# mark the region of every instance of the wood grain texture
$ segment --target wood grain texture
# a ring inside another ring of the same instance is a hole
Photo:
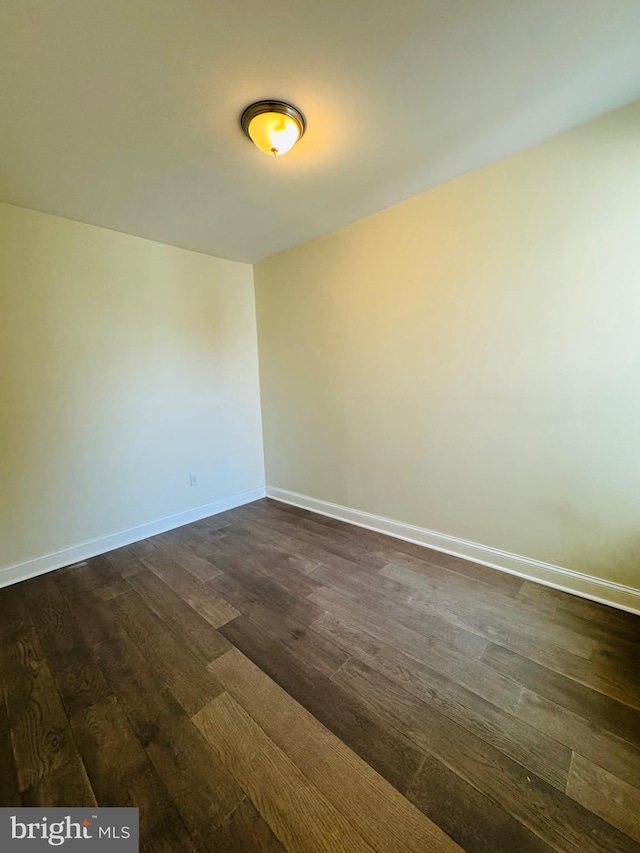
[[[297,596],[279,583],[259,572],[248,568],[241,559],[237,562],[226,559],[226,580],[236,580],[244,589],[243,597],[246,605],[246,596],[249,595],[251,600],[265,603],[285,611],[292,617],[305,624],[309,624],[321,614],[321,608],[306,598]],[[217,579],[208,583],[206,587],[212,595],[219,586],[223,579]],[[240,612],[236,608],[236,616]],[[228,582],[225,589],[229,590]]]
[[[590,722],[577,714],[524,688],[521,700],[514,713],[540,731],[573,750],[582,752],[584,757],[637,788],[640,788],[640,748],[608,732],[598,725]]]
[[[74,619],[80,630],[85,643],[88,647],[92,647],[102,642],[110,637],[114,630],[114,623],[109,608],[104,600],[96,591],[93,580],[93,567],[88,563],[77,568],[64,569],[56,573],[55,579],[60,585]]]
[[[198,846],[206,849],[215,826],[230,814],[244,796],[217,758],[202,740],[179,704],[131,639],[124,632],[116,638],[100,646],[96,652],[117,697],[119,705],[123,708],[133,733],[169,795],[168,800],[190,832],[200,839]],[[207,673],[214,683],[213,674]]]
[[[363,671],[376,672],[417,698],[429,708],[455,722],[512,758],[528,767],[538,776],[563,791],[565,786],[571,755],[570,749],[513,716],[421,664],[413,664],[395,650],[377,646],[361,634],[357,638],[349,637],[342,627],[339,635],[344,643],[349,644],[357,660],[348,661],[342,668],[336,680],[349,683],[353,675],[354,682]],[[335,635],[336,623],[329,623]],[[364,671],[359,663],[367,665]]]
[[[247,618],[241,617],[222,628],[226,637],[269,676],[400,791],[404,792],[423,761],[424,755],[402,732],[385,723],[376,712],[368,708],[359,695],[348,686],[338,685],[277,642],[272,640]]]
[[[214,829],[224,821],[244,798],[245,794],[220,762],[215,750],[210,749],[189,719],[179,720],[171,729],[158,734],[147,746],[147,753],[177,808],[185,824],[200,847],[210,850],[213,841]]]
[[[133,731],[125,714],[117,701],[111,698],[94,706],[77,711],[72,718],[72,725],[98,805],[107,807],[122,806],[137,807],[140,811],[141,849],[188,849],[187,832],[177,808]]]
[[[429,756],[420,770],[407,793],[407,798],[426,815],[439,822],[440,826],[468,853],[495,853],[499,851],[516,851],[520,853],[548,853],[557,848],[552,848],[506,811],[439,761]]]
[[[154,615],[144,603],[143,599],[133,590],[110,601],[109,604],[126,631],[149,662],[159,678],[184,709],[187,715],[193,714],[220,692],[220,686],[189,648],[181,643],[163,620]]]
[[[392,786],[387,783],[350,749],[238,651],[234,649],[210,665],[227,690],[329,801],[347,818],[371,846],[380,853],[420,853],[426,850],[445,851],[458,849],[436,825],[424,819]]]
[[[428,662],[429,667],[452,678],[472,692],[493,703],[506,708],[516,704],[520,696],[520,689],[517,683],[506,678],[484,663],[461,653],[456,649],[433,638],[426,637],[407,627],[407,623],[413,627],[415,623],[410,619],[400,622],[383,618],[371,619],[372,609],[361,604],[354,606],[332,590],[322,590],[320,594],[315,592],[311,598],[340,620],[375,637],[398,651],[419,662]]]
[[[640,619],[485,567],[273,501],[261,500],[0,591],[0,806],[139,806],[143,853],[198,853],[362,850],[389,853],[463,849],[480,853],[639,853],[640,773]]]
[[[204,582],[217,576],[219,572],[214,566],[209,558],[213,549],[212,541],[195,530],[179,528],[177,530],[162,534],[154,538],[153,542],[172,559],[178,564],[189,572],[198,580]]]
[[[160,549],[148,541],[144,543],[137,543],[131,547],[132,553],[149,569],[175,591],[179,595],[198,613],[215,628],[219,627],[237,616],[238,612],[226,602],[218,598],[200,582],[177,562]]]
[[[143,567],[141,571],[129,577],[129,583],[144,599],[147,605],[180,642],[205,664],[227,651],[230,647],[228,643],[217,630],[158,577]]]
[[[215,549],[210,556],[212,561],[220,570],[229,570],[233,568],[242,568],[249,569],[269,577],[283,586],[295,595],[306,596],[321,584],[306,575],[318,563],[301,556],[293,556],[281,546],[276,546],[271,542],[265,542],[241,530],[229,533],[214,544]]]
[[[546,647],[557,653],[569,653],[588,660],[593,653],[596,644],[589,638],[549,622],[546,613],[520,607],[515,603],[506,609],[501,601],[483,601],[476,591],[468,592],[454,588],[449,584],[440,582],[435,583],[429,578],[407,569],[389,564],[382,572],[383,576],[399,581],[407,586],[410,594],[408,600],[410,606],[428,615],[436,615],[448,622],[520,653],[528,653],[540,648],[538,638],[543,629],[546,634]]]
[[[53,807],[60,808],[97,806],[97,802],[82,760],[79,756],[57,768],[51,773],[22,792],[21,805],[25,807]]]
[[[487,641],[476,633],[452,624],[438,614],[416,613],[406,604],[408,595],[388,594],[371,590],[367,591],[358,586],[354,587],[352,578],[342,576],[339,572],[321,567],[313,571],[312,576],[322,579],[327,587],[331,587],[331,594],[322,589],[308,597],[327,607],[327,599],[336,601],[342,592],[348,596],[348,607],[355,613],[359,612],[366,618],[374,609],[379,619],[386,621],[392,626],[403,625],[429,640],[459,651],[471,657],[479,657],[486,647]],[[406,593],[410,594],[411,590],[407,588]]]
[[[346,662],[348,655],[340,647],[311,629],[307,623],[301,622],[293,616],[289,615],[288,611],[246,588],[246,586],[233,577],[223,576],[212,583],[219,595],[224,596],[246,616],[272,638],[278,640],[319,670],[331,675]],[[315,611],[307,615],[307,619],[317,615]]]
[[[3,616],[5,620],[2,644],[0,648],[0,672],[2,677],[7,717],[17,772],[19,790],[23,791],[35,785],[70,761],[77,757],[77,751],[71,735],[61,699],[27,608],[20,599],[21,590],[12,588],[3,598]]]
[[[213,836],[211,850],[221,853],[284,853],[285,848],[274,834],[267,823],[260,815],[249,799],[242,801],[227,819],[218,828]]]
[[[597,814],[640,843],[640,791],[577,753],[574,753],[567,788],[567,794],[591,811]]]
[[[103,556],[123,578],[127,579],[146,567],[140,562],[136,556],[130,552],[130,548],[126,546],[106,553]]]
[[[0,807],[15,807],[21,804],[20,794],[8,720],[2,692],[0,692],[0,769]]]
[[[89,706],[104,699],[111,691],[91,652],[77,623],[72,609],[63,593],[62,585],[58,584],[54,575],[45,575],[29,597],[29,610],[67,714],[72,714],[77,708]],[[109,584],[109,589],[114,590],[111,575],[106,579],[103,574],[102,581]],[[96,590],[95,580],[92,573],[92,593]],[[94,571],[92,565],[86,573]],[[110,596],[101,595],[105,600]]]
[[[256,807],[288,850],[301,853],[310,849],[326,853],[371,853],[372,849],[348,822],[298,769],[292,761],[278,748],[235,700],[225,693],[196,715],[193,720],[207,741],[250,797]]]
[[[501,647],[490,644],[481,659],[490,667],[549,700],[606,730],[640,747],[640,714],[637,709],[592,689],[566,676]]]
[[[396,686],[383,682],[375,672],[359,664],[349,674],[349,682],[353,687],[356,671],[358,676],[356,691],[389,724],[407,733],[408,737],[428,754],[452,770],[475,788],[485,793],[504,810],[536,833],[547,845],[563,850],[580,850],[589,852],[633,850],[635,845],[629,839],[600,819],[592,812],[578,806],[576,802],[536,776],[522,765],[450,720],[430,709]],[[341,670],[335,678],[341,678]]]

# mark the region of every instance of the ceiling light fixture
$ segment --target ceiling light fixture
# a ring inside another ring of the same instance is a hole
[[[242,114],[240,122],[243,130],[259,149],[267,154],[278,156],[287,153],[304,134],[306,129],[306,121],[302,113],[291,105],[281,101],[269,100],[263,100],[249,105]]]

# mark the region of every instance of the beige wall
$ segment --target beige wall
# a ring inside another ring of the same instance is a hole
[[[262,399],[268,484],[634,586],[640,584],[640,104],[636,104],[262,263],[255,268]]]
[[[264,482],[252,267],[5,205],[0,207],[0,568],[262,486]],[[200,486],[189,487],[189,472],[199,473]]]

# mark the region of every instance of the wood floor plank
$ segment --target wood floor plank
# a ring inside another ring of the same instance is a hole
[[[356,565],[346,569],[340,565],[329,565],[322,563],[316,569],[312,570],[311,575],[321,581],[325,587],[337,589],[355,599],[364,595],[386,596],[396,603],[405,606],[408,598],[412,591],[399,582],[383,576],[378,572],[367,571]]]
[[[408,608],[406,597],[391,595],[364,588],[350,577],[346,577],[335,570],[322,566],[312,572],[312,576],[322,580],[325,586],[309,596],[311,600],[329,609],[326,601],[345,604],[355,613],[367,616],[374,610],[379,617],[394,626],[398,624],[403,625],[428,639],[458,650],[470,657],[479,658],[486,647],[487,640],[474,633],[453,625],[440,615],[421,612],[417,613]],[[345,593],[351,600],[345,601]]]
[[[518,592],[523,582],[521,578],[503,573],[493,569],[467,562],[443,553],[426,550],[421,556],[410,557],[397,551],[388,566],[407,570],[431,580],[441,588],[469,595],[476,595],[480,601],[497,607],[505,606],[531,614],[539,612],[539,606],[530,604],[518,597]],[[501,579],[496,584],[496,576]],[[549,614],[548,606],[544,611]],[[386,566],[380,572],[386,572]],[[455,562],[455,568],[450,563]],[[469,570],[463,571],[464,566]]]
[[[620,610],[607,605],[534,583],[526,580],[517,596],[533,602],[538,606],[555,606],[554,614],[557,619],[572,617],[581,617],[587,620],[590,624],[599,626],[633,642],[637,641],[638,634],[637,615]]]
[[[183,527],[176,530],[154,537],[154,543],[172,559],[193,575],[199,581],[204,582],[216,576],[219,572],[208,558],[213,550],[211,541],[192,530],[187,531]]]
[[[224,575],[212,582],[218,594],[230,602],[243,615],[247,617],[273,638],[278,640],[308,662],[312,666],[330,675],[346,662],[348,655],[330,640],[323,637],[295,618],[282,608],[270,602],[265,601],[250,588],[231,577]]]
[[[146,789],[138,793],[137,781],[149,762],[144,750],[135,735],[120,705],[113,695],[91,706],[76,710],[70,720],[73,732],[99,803],[105,806],[115,806],[124,797],[123,805],[135,805]],[[113,762],[111,753],[114,749],[118,749],[119,761]],[[166,800],[166,794],[161,785],[155,785],[156,793],[160,792]],[[154,803],[154,809],[159,803]]]
[[[640,711],[640,681],[638,681],[636,672],[631,673],[620,668],[609,669],[605,672],[591,661],[583,659],[558,649],[548,650],[541,642],[537,647],[533,646],[527,648],[526,655],[529,659],[539,664],[587,687]]]
[[[2,592],[3,622],[3,641],[0,647],[0,676],[3,684],[6,709],[20,792],[32,787],[76,757],[77,751],[71,735],[63,706],[30,615],[21,598],[23,590],[14,587]]]
[[[197,612],[216,629],[237,616],[238,612],[225,602],[219,599],[190,573],[158,547],[148,543],[136,543],[131,549],[141,562],[169,586],[179,595]]]
[[[516,595],[522,586],[524,580],[518,576],[496,570],[445,552],[429,549],[424,549],[427,553],[425,559],[455,574],[481,581],[485,584],[500,590],[503,594]],[[404,550],[403,546],[399,544],[398,548]],[[393,561],[398,562],[397,558]]]
[[[166,546],[177,553],[190,554],[206,561],[211,551],[211,545],[221,534],[208,528],[197,527],[192,524],[188,524],[160,534],[154,538],[154,543],[162,547]]]
[[[481,661],[471,659],[452,648],[417,633],[402,623],[390,624],[387,620],[370,618],[371,610],[356,608],[341,600],[339,596],[323,590],[322,594],[314,594],[313,599],[341,621],[373,636],[395,649],[429,665],[433,669],[450,678],[462,686],[502,708],[508,710],[518,702],[520,695],[520,686],[514,681],[499,674]]]
[[[578,754],[574,752],[567,788],[568,795],[596,814],[640,843],[640,789],[627,783]]]
[[[588,720],[598,727],[617,735],[640,748],[640,714],[637,710],[610,697],[583,685],[565,676],[496,645],[490,644],[482,657],[482,661],[497,672],[501,673],[526,687],[533,692]]]
[[[345,574],[351,571],[362,570],[362,565],[335,554],[321,547],[316,543],[312,544],[292,537],[279,530],[273,530],[266,524],[257,522],[247,516],[236,524],[240,529],[258,541],[266,541],[291,554],[295,554],[304,559],[310,573],[319,564],[342,569]]]
[[[256,510],[248,516],[261,524],[266,524],[271,528],[290,536],[295,540],[300,540],[310,545],[315,545],[338,556],[370,568],[380,569],[389,561],[383,557],[377,556],[370,548],[364,547],[357,543],[344,541],[338,537],[326,535],[326,531],[319,531],[309,527],[309,523],[303,520],[281,518],[273,514],[266,514],[260,510]]]
[[[235,809],[229,817],[215,832],[211,849],[217,853],[285,853],[285,849],[253,805],[250,800],[246,799]]]
[[[368,710],[356,694],[333,683],[327,676],[311,667],[285,647],[270,638],[248,619],[240,617],[222,628],[226,637],[261,669],[401,792],[405,791],[422,762],[424,754],[402,734],[381,723],[380,718]]]
[[[638,627],[625,621],[621,630],[617,624],[608,620],[604,622],[600,619],[590,619],[581,614],[575,614],[564,607],[558,606],[550,619],[555,623],[566,627],[593,640],[595,644],[611,647],[621,645],[630,651],[636,649],[638,638]],[[541,609],[539,604],[532,605],[527,606],[534,606]]]
[[[72,716],[71,723],[98,805],[104,807],[137,807],[140,811],[141,849],[169,849],[181,850],[186,846],[187,832],[177,809],[134,733],[118,701],[113,696],[92,706],[78,709]]]
[[[519,717],[542,732],[575,751],[580,751],[584,757],[632,785],[640,788],[640,748],[608,732],[575,713],[525,688],[520,701],[514,713]]]
[[[321,525],[334,535],[347,536],[351,538],[367,540],[371,546],[377,547],[380,553],[386,555],[390,553],[389,562],[414,567],[429,564],[430,571],[435,567],[446,569],[447,573],[465,577],[474,581],[481,581],[485,589],[489,586],[514,596],[524,583],[523,579],[467,560],[414,543],[394,538],[382,533],[348,524],[338,520],[289,505],[279,503],[278,508],[292,515],[312,520]],[[266,500],[267,505],[274,502]]]
[[[464,601],[463,597],[451,597],[448,601],[436,594],[415,593],[408,598],[407,603],[411,609],[432,616],[436,614],[452,624],[477,634],[486,640],[564,674],[573,673],[582,683],[604,685],[602,691],[614,696],[620,694],[620,688],[613,682],[621,680],[621,670],[616,666],[614,678],[608,678],[602,667],[593,666],[596,646],[590,638],[570,641],[569,632],[564,632],[564,638],[550,626],[543,614],[536,630],[522,623],[522,631],[515,626],[522,617],[522,613],[514,612],[510,618],[506,619],[498,613],[490,613],[474,600]]]
[[[27,807],[65,808],[86,807],[96,806],[97,802],[82,760],[79,756],[55,770],[49,775],[35,783],[22,793],[22,806]]]
[[[225,688],[258,724],[275,744],[285,753],[317,788],[349,821],[372,847],[380,853],[417,853],[458,850],[433,822],[424,819],[394,788],[240,652],[234,649],[209,665]]]
[[[147,606],[144,601],[135,591],[131,591],[110,601],[110,606],[124,628],[156,672],[160,680],[183,708],[186,714],[190,716],[218,695],[222,688],[188,647],[179,642],[177,638],[168,628]]]
[[[305,527],[338,542],[356,543],[368,552],[395,564],[419,570],[425,569],[430,573],[443,573],[452,581],[456,579],[460,581],[466,580],[475,585],[485,594],[490,591],[513,599],[523,584],[523,579],[458,557],[384,534],[284,504],[279,503],[275,511],[296,517],[305,522]],[[274,503],[268,500],[262,503],[269,505]]]
[[[21,802],[16,769],[12,746],[8,720],[5,707],[1,676],[0,671],[0,801],[0,807],[15,807],[20,806]]]
[[[234,566],[239,565],[252,570],[256,570],[280,584],[291,593],[304,597],[321,585],[306,575],[318,563],[290,553],[285,548],[263,540],[240,529],[234,529],[222,539],[213,544],[214,550],[211,555],[212,562],[223,571],[231,560]]]
[[[471,599],[481,603],[485,602],[496,610],[518,611],[527,617],[538,614],[539,608],[519,601],[514,597],[505,597],[501,591],[496,591],[479,581],[455,574],[438,566],[413,559],[409,566],[390,563],[378,571],[369,571],[360,566],[345,567],[340,565],[334,566],[322,564],[310,573],[314,577],[324,581],[326,586],[331,586],[342,578],[343,584],[341,588],[359,596],[366,591],[388,596],[401,605],[405,605],[410,597],[418,591],[425,591],[428,587],[430,592],[441,594],[445,592],[451,597],[461,596],[462,601]],[[394,571],[401,574],[406,571],[410,571],[412,577],[417,578],[420,588],[405,582],[406,578],[397,579],[392,576]],[[324,568],[335,569],[329,575]],[[446,610],[438,616],[442,619],[446,614]]]
[[[215,559],[227,577],[235,578],[237,582],[243,586],[247,593],[256,599],[275,606],[285,611],[291,616],[301,622],[308,624],[320,615],[320,611],[318,607],[303,596],[292,592],[278,582],[256,570],[256,566],[252,567],[242,558],[225,555],[223,560],[220,555],[216,555]],[[214,592],[219,585],[221,578],[217,578],[205,584],[205,589]]]
[[[128,586],[122,576],[108,560],[102,556],[97,556],[87,561],[88,569],[88,576],[92,586],[100,598],[107,600],[123,592],[127,592]]]
[[[163,581],[149,570],[144,568],[129,578],[130,585],[142,596],[149,607],[188,649],[205,664],[222,654],[230,648],[228,641],[205,619],[190,606]]]
[[[132,554],[128,546],[113,550],[104,554],[104,557],[122,577],[126,579],[141,570],[144,570],[145,566]]]
[[[371,853],[372,849],[348,822],[272,741],[232,697],[224,693],[194,717],[194,722],[212,748],[229,769],[274,833],[291,853],[306,853],[310,850],[328,853]]]
[[[121,630],[95,648],[96,658],[115,695],[124,711],[137,738],[144,747],[162,730],[172,728],[174,724],[184,716],[184,710],[172,694],[161,681],[153,668],[132,639],[124,630]]]
[[[158,680],[154,671],[129,637],[123,634],[97,648],[99,660],[127,717],[133,732],[144,748],[145,752],[189,830],[198,840],[197,845],[208,851],[213,832],[241,801],[244,795],[215,754],[206,744],[174,698]]]
[[[562,650],[589,659],[594,649],[594,641],[567,629],[549,622],[547,614],[533,609],[527,610],[504,606],[504,602],[478,596],[476,591],[467,591],[404,567],[389,564],[379,572],[383,576],[400,582],[410,590],[409,605],[423,608],[423,612],[436,614],[473,633],[479,633],[486,638],[502,644],[519,641],[521,646],[526,644],[527,649],[542,640],[545,645],[552,644]]]
[[[356,684],[353,671],[348,682],[376,713],[397,729],[406,733],[414,743],[488,797],[517,820],[530,829],[550,846],[562,851],[589,853],[636,851],[637,844],[572,799],[546,783],[522,765],[514,761],[487,743],[423,704],[400,688],[383,679],[370,669],[360,666]]]
[[[191,524],[192,528],[206,532],[218,533],[223,532],[230,528],[233,521],[233,510],[228,510],[211,516],[207,516]],[[242,507],[239,507],[241,517]]]
[[[467,560],[375,531],[348,524],[339,520],[324,516],[293,506],[280,503],[276,506],[279,511],[313,522],[315,531],[324,528],[327,536],[359,542],[394,563],[415,568],[427,566],[430,573],[435,569],[444,569],[449,576],[465,577],[474,582],[481,582],[481,589],[494,588],[512,596],[522,587],[523,579]],[[274,502],[266,500],[267,505]]]
[[[345,849],[353,842],[377,853],[423,853],[456,843],[471,853],[516,850],[520,853],[640,853],[637,818],[640,808],[640,618],[436,551],[265,498],[0,591],[0,805],[137,805],[141,807],[143,853],[197,853]],[[206,713],[222,744],[214,750],[190,718]],[[289,796],[301,777],[310,811]],[[243,761],[246,789],[232,776]]]
[[[274,531],[263,525],[258,524],[248,519],[242,519],[231,526],[230,532],[238,532],[249,538],[249,542],[252,546],[263,547],[267,546],[269,550],[274,549],[281,554],[283,565],[290,569],[307,574],[321,562],[321,558],[326,556],[331,557],[329,552],[322,551],[315,553],[313,546],[301,547],[290,538],[278,531]]]
[[[607,642],[597,643],[590,659],[595,670],[608,681],[620,680],[620,676],[628,683],[637,679],[640,674],[640,667],[638,659],[637,644],[618,640],[612,640]]]
[[[154,738],[146,747],[147,753],[175,803],[197,847],[204,851],[214,849],[212,845],[216,830],[243,800],[245,795],[243,791],[223,768],[216,753],[204,742],[201,734],[189,719],[184,719]]]
[[[94,704],[109,695],[111,691],[102,673],[96,663],[64,594],[62,586],[54,574],[42,576],[36,588],[29,592],[29,609],[34,621],[37,632],[67,714],[71,714],[77,708]]]
[[[396,540],[390,537],[384,537],[373,531],[339,522],[328,526],[325,517],[304,510],[292,511],[297,509],[284,504],[270,502],[266,500],[264,510],[267,518],[276,525],[279,523],[290,524],[301,534],[305,532],[321,540],[325,539],[335,549],[341,548],[347,557],[350,550],[357,561],[370,568],[378,567],[381,559],[392,560],[391,553],[395,553]]]
[[[551,853],[555,850],[494,802],[433,757],[428,756],[407,793],[407,798],[425,814],[433,819],[468,853],[496,853],[500,851],[513,851],[517,853]]]
[[[431,708],[457,723],[523,765],[558,789],[564,791],[571,757],[571,750],[509,713],[479,697],[425,665],[417,662],[361,632],[355,632],[328,616],[316,623],[319,630],[323,629],[353,655],[354,660],[346,663],[340,672],[340,680],[349,681],[356,659],[372,670],[393,682]]]
[[[56,573],[55,580],[60,586],[69,605],[70,609],[87,645],[91,647],[97,645],[110,637],[116,629],[113,618],[109,609],[93,587],[92,568],[87,564],[78,568],[66,569]]]

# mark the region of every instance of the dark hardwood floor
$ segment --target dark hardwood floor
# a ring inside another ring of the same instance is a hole
[[[0,806],[139,806],[143,851],[165,851],[372,851],[398,853],[457,850],[520,853],[551,851],[640,851],[640,618],[448,556],[266,499],[0,591]]]

